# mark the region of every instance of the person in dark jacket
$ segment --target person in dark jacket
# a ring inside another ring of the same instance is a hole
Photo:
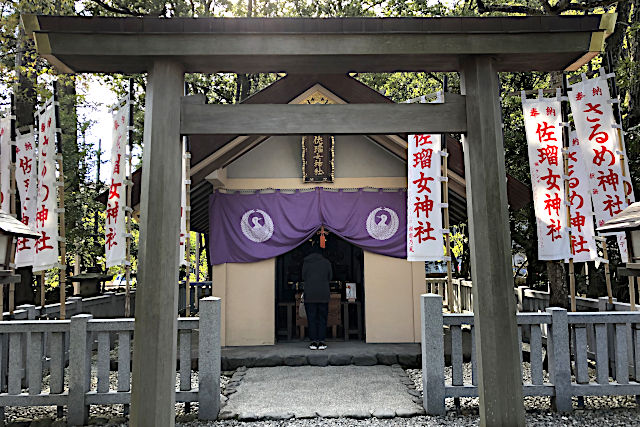
[[[328,312],[328,305],[330,297],[330,290],[329,283],[332,277],[332,267],[330,261],[323,256],[320,247],[315,247],[310,254],[304,258],[302,273],[302,278],[304,282],[304,301],[308,322],[308,327],[309,337],[311,341],[309,348],[313,350],[323,350],[327,348],[325,343]]]

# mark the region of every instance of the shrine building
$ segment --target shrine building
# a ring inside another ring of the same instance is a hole
[[[299,298],[303,288],[300,278],[303,258],[313,246],[319,245],[321,226],[325,234],[324,254],[332,263],[334,277],[331,286],[328,338],[360,340],[370,343],[397,343],[420,342],[420,319],[419,298],[425,291],[425,263],[406,261],[407,135],[322,135],[288,136],[189,135],[191,194],[191,230],[206,234],[209,261],[212,265],[213,294],[222,298],[222,346],[267,345],[304,338],[306,321],[298,316]],[[361,104],[394,103],[389,99],[349,75],[287,75],[242,102],[246,104]],[[453,225],[465,220],[467,207],[462,144],[452,136],[447,136],[450,220]],[[508,175],[507,186],[510,207],[518,209],[531,201],[530,188]],[[287,222],[306,221],[303,227],[278,236],[283,218]],[[383,216],[388,218],[389,229],[377,231],[394,237],[381,240],[372,237]],[[134,176],[133,204],[139,204],[140,169]],[[334,211],[347,208],[350,219],[345,223],[345,215],[334,215],[333,224],[325,223]],[[264,203],[282,212],[279,219],[265,212]],[[374,220],[369,222],[368,235],[363,234],[369,215]],[[271,244],[268,250],[262,251],[259,246]],[[204,102],[204,96],[189,97]]]

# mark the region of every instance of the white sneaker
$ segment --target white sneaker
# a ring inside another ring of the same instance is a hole
[[[324,350],[328,347],[327,346],[324,342],[321,342],[319,343],[317,348],[320,350]]]
[[[318,344],[317,342],[313,342],[309,345],[309,349],[314,350],[318,350],[319,346],[318,348]],[[326,346],[325,347],[326,349]]]

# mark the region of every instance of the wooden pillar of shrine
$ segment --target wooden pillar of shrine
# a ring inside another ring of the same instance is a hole
[[[499,98],[499,82],[494,59],[489,56],[469,56],[462,59],[462,89],[466,95],[467,133],[464,142],[464,150],[469,224],[474,306],[474,317],[480,405],[481,426],[525,426],[522,383],[517,334],[516,312],[511,264],[511,243],[509,223],[501,113]]]
[[[149,70],[146,97],[144,133],[143,162],[145,166],[142,170],[139,264],[136,300],[134,352],[133,357],[133,377],[130,421],[132,426],[173,426],[175,421],[175,391],[178,279],[180,213],[182,152],[180,142],[180,99],[183,93],[183,67],[177,62],[158,58]]]

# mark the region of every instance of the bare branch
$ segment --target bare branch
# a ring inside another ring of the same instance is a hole
[[[115,7],[108,4],[102,0],[90,0],[94,3],[108,11],[115,13],[133,16],[140,17],[145,15],[144,13],[136,12],[124,7],[120,8]]]
[[[596,8],[604,8],[620,2],[617,0],[604,0],[602,1],[595,1],[583,3],[568,3],[565,9],[558,11],[561,12],[569,10],[576,11],[587,11]]]
[[[528,6],[524,5],[485,5],[484,1],[480,0],[477,0],[478,9],[478,13],[504,12],[502,13],[520,13],[530,15],[537,15],[541,14],[542,10]]]

